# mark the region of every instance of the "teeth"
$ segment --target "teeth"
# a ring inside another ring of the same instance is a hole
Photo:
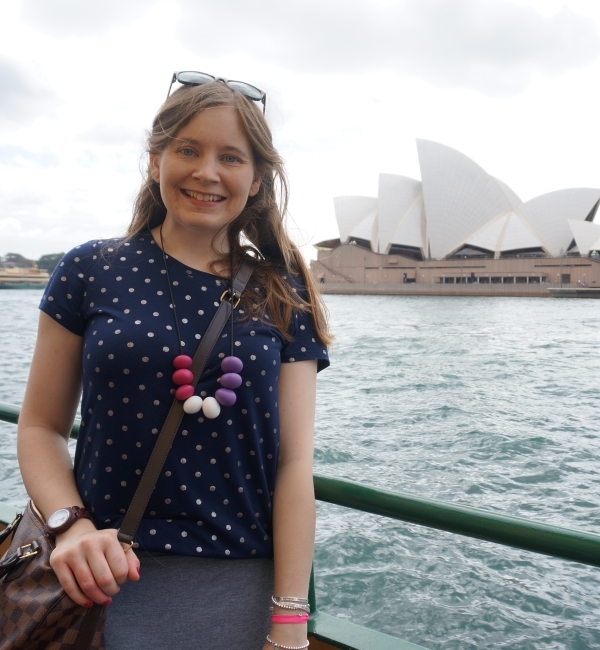
[[[189,190],[185,190],[186,193],[193,198],[197,199],[197,200],[213,202],[220,201],[223,197],[217,195],[213,195],[203,194]]]

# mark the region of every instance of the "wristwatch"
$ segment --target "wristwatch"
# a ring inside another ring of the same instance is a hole
[[[79,519],[83,518],[92,519],[90,514],[85,508],[77,506],[59,509],[49,517],[44,527],[44,534],[48,537],[53,537],[67,530]]]

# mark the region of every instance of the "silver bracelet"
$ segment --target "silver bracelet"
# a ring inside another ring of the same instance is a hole
[[[270,598],[275,605],[284,609],[293,610],[301,610],[305,612],[310,614],[310,607],[307,600],[307,604],[296,603],[295,601],[290,601],[290,599],[286,599],[286,602],[279,602],[284,599],[273,596]]]
[[[299,603],[308,604],[309,602],[308,598],[288,597],[274,596],[277,600],[293,602]]]
[[[283,645],[272,640],[268,634],[265,639],[274,646],[275,650],[303,650],[309,647],[309,641],[307,640],[305,644],[297,646],[291,646]]]

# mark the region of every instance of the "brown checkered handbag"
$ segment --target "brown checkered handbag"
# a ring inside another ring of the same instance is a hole
[[[44,535],[42,519],[30,501],[23,515],[19,514],[16,518],[0,535],[0,543],[12,533],[13,537],[9,549],[0,561],[0,650],[104,650],[104,626],[106,615],[106,607],[96,605],[89,609],[76,604],[66,595],[50,565],[49,559],[54,546],[53,542]]]

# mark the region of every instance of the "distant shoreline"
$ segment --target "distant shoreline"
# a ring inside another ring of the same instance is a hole
[[[391,295],[414,296],[448,296],[463,297],[468,296],[491,297],[535,297],[548,298],[553,297],[551,292],[562,289],[566,297],[600,297],[600,289],[582,289],[575,286],[564,285],[561,287],[559,283],[505,284],[488,284],[468,283],[460,284],[420,283],[401,284],[395,283],[319,283],[319,288],[322,294],[361,295]]]

